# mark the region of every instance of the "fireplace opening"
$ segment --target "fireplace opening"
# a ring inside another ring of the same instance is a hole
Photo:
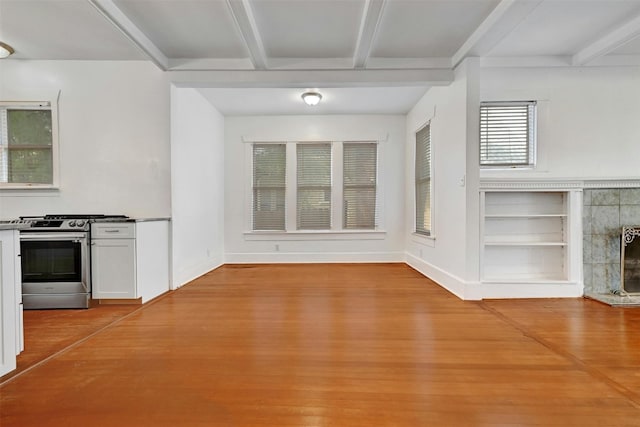
[[[629,294],[635,294],[640,295],[640,226],[626,227],[622,227],[621,252],[621,288],[624,293]]]

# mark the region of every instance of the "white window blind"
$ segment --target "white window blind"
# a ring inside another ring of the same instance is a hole
[[[415,177],[415,191],[416,223],[415,230],[417,234],[431,235],[432,220],[431,197],[431,154],[430,123],[425,126],[416,133]]]
[[[331,229],[331,143],[314,143],[312,144],[297,144],[297,229],[301,230],[316,229]]]
[[[343,228],[348,229],[375,229],[377,224],[376,194],[377,174],[377,143],[343,143],[343,207],[344,211]]]
[[[253,230],[285,230],[286,148],[286,144],[253,144],[253,213],[252,218]]]
[[[523,166],[532,166],[535,162],[535,125],[536,101],[523,101],[521,102],[487,102],[481,103],[480,112],[480,165],[497,167],[504,166],[512,167]]]
[[[0,183],[11,184],[53,184],[53,128],[51,107],[48,103],[26,103],[22,105],[18,104],[9,106],[0,104]]]

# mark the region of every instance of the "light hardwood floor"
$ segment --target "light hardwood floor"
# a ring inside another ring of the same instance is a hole
[[[640,426],[640,309],[613,308],[584,299],[462,302],[404,264],[320,265],[226,265],[145,306],[36,367],[11,378],[0,387],[0,426],[515,426]]]

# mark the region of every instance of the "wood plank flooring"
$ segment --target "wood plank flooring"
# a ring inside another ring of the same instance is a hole
[[[60,310],[24,310],[24,334],[27,344],[17,361],[17,369],[1,377],[0,384],[19,373],[24,371],[107,326],[140,307],[133,305],[108,305],[94,307],[89,310],[82,309]]]
[[[0,388],[0,426],[9,426],[546,426],[640,426],[640,309],[611,308],[588,299],[462,302],[404,264],[319,264],[315,265],[226,265],[134,312],[46,362],[5,382]]]

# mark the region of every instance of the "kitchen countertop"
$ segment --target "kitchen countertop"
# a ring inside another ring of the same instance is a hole
[[[97,223],[118,222],[138,222],[161,221],[170,221],[170,217],[152,217],[148,218],[112,218],[96,219],[93,221]]]
[[[28,228],[31,226],[26,224],[4,223],[0,222],[0,231],[6,230],[10,230],[19,229],[17,230]]]

